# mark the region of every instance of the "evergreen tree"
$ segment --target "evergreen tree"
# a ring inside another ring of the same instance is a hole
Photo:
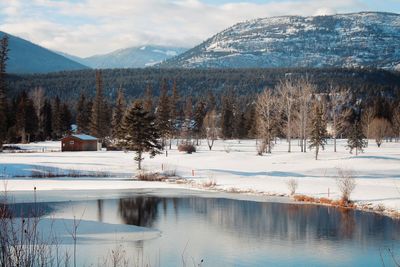
[[[182,127],[183,135],[186,139],[188,142],[191,138],[192,130],[193,109],[192,99],[190,96],[186,98],[185,108],[184,111],[184,115],[185,119]]]
[[[207,111],[209,112],[213,110],[216,110],[217,106],[216,100],[214,95],[212,91],[210,89],[208,92],[208,98]]]
[[[112,130],[112,134],[113,138],[118,138],[123,135],[122,134],[122,122],[123,118],[126,108],[126,104],[124,94],[122,89],[119,89],[118,92],[116,101],[115,106],[113,112],[113,116],[112,125],[113,129]],[[151,111],[146,111],[149,112]]]
[[[43,123],[43,131],[42,136],[44,140],[48,140],[52,138],[52,107],[50,101],[47,99],[46,99],[41,112],[43,120],[42,125]]]
[[[6,74],[6,63],[8,59],[8,37],[6,34],[0,41],[0,151],[2,151],[2,146],[5,140],[7,135],[8,117],[7,118],[8,112],[8,106],[7,97],[6,82],[5,78]]]
[[[203,135],[203,124],[206,113],[206,104],[203,100],[199,100],[196,105],[194,110],[193,117],[194,124],[193,127],[193,132],[196,137],[196,145],[198,145],[199,137],[200,139]]]
[[[157,154],[159,154],[162,147],[158,140],[159,140],[160,136],[156,127],[155,123],[155,119],[154,115],[150,114],[149,112],[145,111],[141,102],[135,101],[129,109],[126,114],[123,121],[123,136],[120,141],[120,145],[126,149],[131,150],[136,152],[135,162],[137,161],[139,171],[141,168],[141,163],[143,159],[143,153],[149,152],[151,157],[153,157]]]
[[[248,130],[246,129],[247,125],[246,117],[244,112],[240,112],[237,117],[235,121],[235,137],[239,139],[243,139],[247,137]]]
[[[309,147],[310,149],[314,147],[315,149],[315,158],[317,161],[319,151],[319,147],[323,147],[321,148],[324,149],[324,147],[327,142],[327,131],[326,129],[327,125],[326,121],[324,117],[324,112],[323,107],[319,104],[316,103],[314,107],[314,113],[311,122],[310,142]]]
[[[166,139],[170,136],[171,132],[170,113],[170,109],[169,98],[167,94],[168,92],[167,83],[165,79],[164,78],[162,85],[160,95],[158,102],[156,113],[156,125],[160,135],[162,139],[162,145],[165,146]]]
[[[91,116],[91,106],[89,110],[87,101],[85,95],[81,92],[77,105],[76,110],[77,112],[76,117],[76,121],[78,133],[82,133],[87,134],[89,133],[90,120]]]
[[[228,139],[232,138],[232,136],[234,128],[234,113],[233,98],[231,94],[223,96],[222,100],[221,119],[221,127],[222,135],[224,139]]]
[[[152,89],[151,84],[148,84],[146,89],[144,101],[144,110],[150,113],[154,112],[153,111],[153,100]]]
[[[19,98],[16,117],[16,130],[19,134],[21,138],[21,142],[24,143],[30,142],[32,137],[34,136],[37,130],[38,120],[35,108],[33,102],[30,100],[25,92],[23,92]]]
[[[90,123],[90,131],[93,136],[103,139],[109,134],[109,129],[110,129],[109,125],[110,119],[109,108],[104,98],[103,93],[103,88],[102,73],[99,69],[96,72],[96,95],[93,102],[91,118]]]
[[[61,124],[61,134],[64,135],[68,134],[71,132],[72,116],[71,112],[67,104],[65,103],[64,102],[61,106],[60,120]]]
[[[179,127],[179,121],[180,123],[179,116],[179,112],[178,110],[180,97],[178,91],[176,83],[176,81],[174,81],[172,89],[172,94],[169,101],[170,107],[169,109],[170,113],[170,121],[171,125],[170,127],[172,137],[177,136]],[[173,142],[170,142],[170,150],[171,148],[171,143]]]
[[[247,108],[245,114],[245,121],[246,137],[253,138],[257,137],[257,128],[256,109],[254,103],[251,103]]]
[[[62,131],[61,112],[61,105],[59,97],[56,97],[53,102],[52,109],[53,110],[52,117],[52,129],[53,139],[58,139],[62,137]]]
[[[350,127],[350,130],[348,134],[348,138],[347,142],[348,144],[347,146],[350,150],[351,154],[354,148],[356,152],[356,155],[358,155],[358,152],[363,152],[363,148],[365,148],[367,144],[365,138],[361,124],[358,120]]]

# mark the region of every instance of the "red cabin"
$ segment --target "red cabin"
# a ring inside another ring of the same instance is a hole
[[[65,137],[61,139],[61,149],[63,152],[66,151],[96,151],[100,149],[100,143],[99,143],[97,138],[89,135],[81,134],[74,134]]]

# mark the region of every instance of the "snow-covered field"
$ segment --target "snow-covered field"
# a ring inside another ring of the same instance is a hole
[[[204,139],[195,154],[179,153],[174,145],[168,156],[159,155],[152,159],[146,158],[143,165],[149,171],[175,170],[180,177],[194,180],[198,184],[210,180],[215,180],[217,184],[216,189],[232,191],[240,190],[272,194],[288,194],[287,180],[295,178],[299,185],[296,193],[317,197],[328,197],[336,200],[341,196],[336,184],[337,168],[353,169],[358,185],[350,198],[360,204],[370,204],[376,207],[381,204],[390,209],[400,211],[400,143],[384,143],[379,149],[372,140],[364,153],[357,156],[348,153],[345,140],[338,140],[338,152],[334,153],[332,140],[320,154],[319,159],[315,161],[313,151],[301,153],[296,141],[293,142],[293,153],[287,153],[287,143],[283,140],[278,142],[270,155],[256,156],[255,140],[237,141],[217,141],[212,151],[208,150]],[[39,190],[74,190],[160,188],[198,188],[188,184],[182,184],[159,182],[146,182],[133,180],[132,176],[137,172],[136,164],[133,160],[134,154],[116,151],[99,151],[97,152],[47,152],[25,153],[0,153],[0,176],[4,181],[0,183],[0,190],[16,191],[31,190],[35,187]],[[84,174],[103,177],[30,178],[31,174],[47,172],[60,175]],[[29,147],[44,148],[51,151],[59,148],[59,142],[43,142],[29,145]]]

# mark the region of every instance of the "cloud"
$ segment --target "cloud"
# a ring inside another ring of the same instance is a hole
[[[181,46],[191,47],[236,23],[243,21],[261,17],[284,15],[301,15],[330,14],[338,12],[358,11],[364,5],[357,0],[305,0],[267,1],[263,4],[247,2],[218,3],[208,4],[198,0],[112,0],[57,1],[47,0],[13,0],[0,4],[0,30],[22,37],[51,49],[61,51],[80,56],[89,56],[95,54],[110,52],[120,48],[150,44]]]

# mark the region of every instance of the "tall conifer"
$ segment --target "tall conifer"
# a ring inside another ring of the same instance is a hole
[[[120,141],[120,145],[126,149],[129,150],[135,151],[136,153],[135,161],[137,161],[139,170],[142,168],[141,164],[143,160],[143,155],[145,152],[149,152],[151,157],[153,157],[161,152],[162,146],[159,142],[160,135],[159,134],[155,124],[155,116],[144,110],[142,102],[136,100],[128,110],[124,118],[123,123],[123,135]]]

